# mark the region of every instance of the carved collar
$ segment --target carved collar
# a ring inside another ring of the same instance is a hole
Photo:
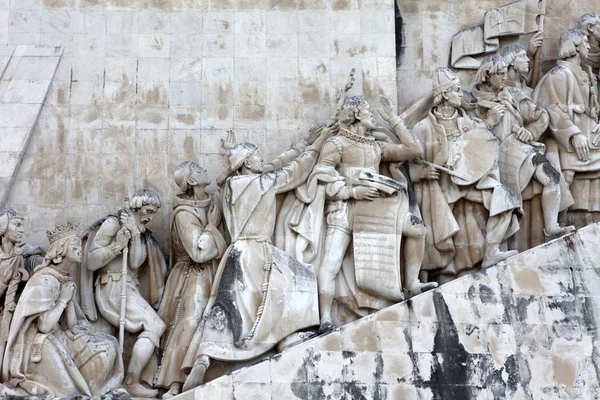
[[[339,134],[351,140],[362,143],[373,143],[375,140],[375,138],[371,136],[362,136],[355,134],[352,132],[344,128],[340,128]]]

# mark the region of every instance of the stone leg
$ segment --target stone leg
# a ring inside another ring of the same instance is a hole
[[[203,355],[197,358],[183,386],[183,392],[190,390],[200,385],[204,382],[204,377],[207,370],[210,365],[210,359],[207,355]]]
[[[425,240],[427,229],[422,220],[409,213],[408,213],[405,220],[403,228],[403,235],[405,238],[403,253],[405,286],[411,296],[415,295],[434,288],[438,287],[437,282],[421,283],[419,276],[425,252]]]
[[[319,299],[319,306],[321,325],[319,332],[324,333],[331,330],[333,328],[331,316],[331,310],[332,304],[335,294],[335,279],[341,268],[344,257],[351,240],[350,234],[338,228],[329,227],[327,231],[324,250],[325,254],[322,264],[319,270],[317,279],[318,283]]]
[[[561,196],[560,185],[560,173],[547,161],[545,161],[536,167],[535,173],[535,177],[544,187],[542,194],[542,207],[544,219],[545,235],[551,237],[556,237],[564,235],[574,231],[576,227],[572,226],[560,227],[558,220],[559,214]]]
[[[140,375],[142,370],[148,363],[154,354],[155,346],[153,342],[148,337],[139,337],[132,350],[132,353],[127,372],[122,386],[134,397],[152,398],[158,396],[158,390],[150,389],[145,388],[140,382]]]
[[[486,224],[486,241],[484,253],[484,257],[482,263],[482,267],[490,266],[518,253],[516,250],[508,251],[500,251],[499,247],[510,225],[512,217],[512,211],[508,211],[495,216],[490,216]]]

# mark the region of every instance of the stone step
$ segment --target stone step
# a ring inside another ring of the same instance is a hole
[[[341,327],[330,334],[313,339],[175,397],[182,400],[219,399],[394,399],[479,399],[512,398],[593,399],[600,391],[599,379],[596,367],[600,356],[600,224],[594,224],[510,258],[501,263],[462,277],[433,290]]]

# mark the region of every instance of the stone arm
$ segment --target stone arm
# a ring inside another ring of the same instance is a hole
[[[147,258],[147,249],[145,243],[141,239],[141,233],[137,232],[131,235],[131,239],[129,243],[129,268],[133,270],[139,269]]]
[[[343,150],[341,142],[334,137],[325,142],[323,146],[318,164],[325,167],[336,169],[341,162]],[[333,200],[346,200],[352,197],[352,187],[349,185],[340,186],[340,182],[334,182],[334,183],[327,184],[326,194],[327,192],[327,198]]]
[[[64,312],[67,307],[67,303],[61,301],[57,301],[54,307],[49,310],[42,313],[38,316],[37,326],[39,331],[44,334],[52,331],[56,326]]]
[[[316,164],[318,158],[319,152],[311,146],[311,147],[302,153],[292,162],[281,168],[268,173],[273,175],[274,183],[273,188],[276,193],[283,193],[296,188],[306,181]]]
[[[117,233],[120,229],[120,225],[117,219],[113,217],[109,217],[100,227],[92,241],[87,259],[87,268],[92,271],[98,270],[104,267],[116,257],[121,254],[122,249],[121,248],[116,241]]]
[[[214,259],[222,257],[227,247],[227,245],[222,235],[217,228],[210,223],[203,227],[199,222],[197,218],[190,218],[187,212],[179,212],[175,218],[175,224],[180,236],[180,240],[191,259],[196,263],[201,264]]]
[[[549,116],[547,111],[538,106],[529,99],[524,99],[519,104],[519,109],[523,118],[524,123],[527,130],[532,133],[534,141],[538,141],[547,128],[549,123]]]
[[[396,136],[400,139],[401,144],[393,144],[381,142],[382,157],[382,161],[389,162],[396,162],[407,161],[422,157],[423,153],[420,145],[417,139],[413,136],[400,117],[396,117],[389,122]]]
[[[269,163],[264,166],[264,172],[270,172],[282,168],[286,165],[293,161],[301,153],[297,150],[293,148],[288,150],[281,154]]]

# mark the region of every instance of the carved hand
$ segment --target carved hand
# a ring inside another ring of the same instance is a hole
[[[571,139],[573,147],[574,147],[578,157],[582,161],[589,161],[589,144],[587,138],[582,134],[575,134]]]
[[[221,218],[221,212],[219,208],[213,205],[212,204],[209,208],[208,213],[208,222],[215,227],[216,227],[220,224]]]
[[[524,143],[530,143],[533,139],[533,134],[528,130],[522,127],[521,127],[517,133],[516,136],[518,140]]]
[[[428,167],[423,168],[421,172],[421,180],[437,180],[440,178],[440,174],[438,170],[430,166],[426,166]]]
[[[353,187],[351,197],[353,197],[357,200],[366,200],[371,201],[379,197],[379,192],[377,189],[371,188],[364,186],[358,186],[354,188]]]
[[[62,285],[58,300],[66,304],[67,303],[72,300],[73,296],[75,292],[75,283],[73,282],[69,282],[63,285]]]
[[[136,220],[134,216],[131,212],[121,212],[120,217],[121,224],[126,228],[128,229],[131,234],[139,233],[139,229],[138,229]]]
[[[527,50],[527,54],[529,57],[533,57],[541,48],[543,45],[543,31],[539,31],[530,39]]]
[[[394,106],[391,100],[383,95],[380,95],[380,102],[382,106],[382,108],[377,110],[380,115],[385,121],[389,123],[392,119],[392,118],[396,117],[396,113],[394,109]]]
[[[236,146],[236,139],[235,134],[233,130],[228,130],[227,132],[227,136],[225,140],[221,139],[221,148],[224,153],[226,153],[230,150]]]
[[[488,112],[488,122],[493,126],[497,125],[500,122],[504,115],[506,111],[506,107],[504,105],[500,104],[496,104],[496,105],[489,109]]]
[[[304,139],[308,145],[309,145],[313,144],[318,137],[322,132],[326,125],[322,124],[317,124],[319,125],[312,125],[309,129],[308,135],[304,138]]]
[[[123,227],[118,231],[116,239],[116,242],[121,250],[125,248],[131,238],[131,234],[129,230],[127,228]]]

